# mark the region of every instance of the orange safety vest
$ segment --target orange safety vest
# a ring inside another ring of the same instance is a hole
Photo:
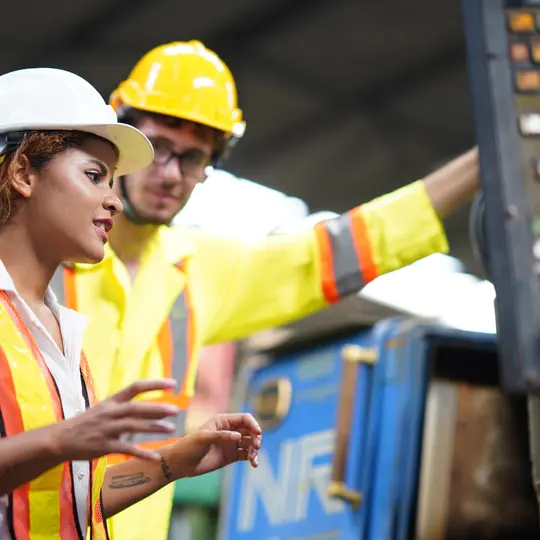
[[[173,378],[184,385],[178,394],[171,392],[166,392],[154,401],[171,403],[179,407],[182,411],[175,421],[176,429],[169,437],[165,438],[159,434],[134,434],[132,441],[136,444],[148,448],[155,449],[172,443],[184,435],[186,413],[190,399],[186,396],[185,387],[188,379],[188,375],[195,361],[193,353],[193,338],[195,330],[195,322],[189,296],[189,288],[187,283],[183,291],[175,300],[168,317],[163,323],[157,337],[158,345],[163,366],[163,376]],[[60,303],[72,309],[77,311],[76,271],[72,263],[64,263],[56,272],[52,281],[53,288]],[[115,464],[132,458],[129,456],[113,454],[108,456],[108,464]],[[187,264],[180,262],[175,265],[179,271],[185,272]]]
[[[5,291],[0,292],[0,436],[7,437],[64,420],[61,400],[56,384],[29,330]],[[18,488],[10,494],[7,521],[12,540],[52,539],[71,540],[82,540],[86,538],[86,530],[82,531],[78,521],[73,486],[73,474],[71,463],[67,462],[51,469],[29,483]],[[103,513],[101,489],[106,466],[106,458],[92,460],[88,506],[90,536],[91,540],[109,540]],[[87,407],[95,404],[96,400],[90,373],[86,359],[82,353],[81,358],[81,376]]]

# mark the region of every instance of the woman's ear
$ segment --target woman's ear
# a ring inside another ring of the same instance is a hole
[[[11,178],[11,183],[13,188],[18,194],[24,198],[30,197],[37,179],[35,172],[32,168],[28,159],[24,154],[19,154],[9,166],[9,171]]]

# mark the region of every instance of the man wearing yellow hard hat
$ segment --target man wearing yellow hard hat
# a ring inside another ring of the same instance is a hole
[[[63,267],[56,275],[56,291],[66,304],[86,314],[90,320],[85,346],[101,398],[139,378],[173,376],[183,384],[176,392],[163,398],[187,408],[193,395],[198,351],[206,344],[240,339],[254,332],[298,319],[356,292],[373,279],[435,252],[445,252],[448,247],[441,219],[472,197],[478,185],[477,154],[474,149],[421,180],[298,234],[279,235],[254,243],[211,237],[169,226],[174,216],[185,205],[197,183],[205,181],[210,166],[219,166],[220,161],[242,136],[245,128],[232,74],[218,56],[197,41],[173,43],[157,47],[144,56],[112,95],[110,101],[122,121],[133,124],[152,141],[155,151],[154,163],[144,171],[123,177],[118,184],[124,208],[110,236],[110,247],[102,263],[93,266],[79,265]],[[167,537],[173,490],[171,486],[115,517],[109,527],[114,540],[161,540]],[[156,444],[160,442],[139,439],[139,443]],[[184,427],[181,421],[176,434],[181,435]]]

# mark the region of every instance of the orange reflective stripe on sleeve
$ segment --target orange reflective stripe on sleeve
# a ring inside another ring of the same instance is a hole
[[[357,207],[349,212],[352,222],[351,232],[354,240],[357,256],[361,266],[364,279],[364,285],[375,279],[379,275],[372,254],[372,248],[367,228],[362,213],[362,207]]]
[[[317,224],[314,228],[320,253],[320,262],[322,275],[321,277],[323,293],[324,297],[328,303],[334,303],[341,298],[337,289],[336,280],[334,272],[333,253],[329,232],[323,222]]]
[[[321,279],[324,297],[329,303],[333,303],[361,290],[366,284],[378,275],[373,261],[367,228],[362,217],[361,208],[357,208],[349,212],[317,224],[315,230],[319,250],[322,275]]]

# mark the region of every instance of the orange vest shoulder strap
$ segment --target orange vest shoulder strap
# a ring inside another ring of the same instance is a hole
[[[10,436],[63,420],[62,406],[56,385],[30,332],[16,308],[5,291],[0,291],[0,368],[0,378],[2,389],[0,393],[0,411],[3,421],[3,436]],[[28,484],[17,489],[11,494],[8,518],[8,525],[14,538],[39,537],[56,530],[59,538],[68,539],[83,538],[77,518],[73,495],[71,465],[66,463],[48,471]],[[47,514],[43,513],[43,508],[47,508]]]
[[[52,279],[50,285],[54,292],[60,304],[75,310],[77,309],[76,273],[75,266],[70,263],[65,263],[59,266]]]

